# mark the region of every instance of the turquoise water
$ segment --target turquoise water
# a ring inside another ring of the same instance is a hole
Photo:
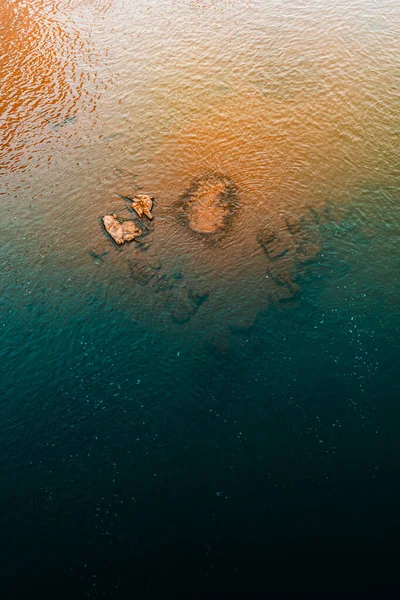
[[[43,598],[158,597],[363,597],[368,592],[394,594],[399,517],[400,386],[398,375],[399,350],[400,194],[397,145],[400,12],[395,2],[314,2],[192,2],[120,2],[3,2],[3,50],[15,45],[29,24],[31,34],[19,53],[7,52],[0,64],[7,76],[1,97],[8,126],[2,139],[1,396],[0,407],[2,574],[4,598],[24,598],[36,592]],[[197,236],[174,217],[176,202],[191,182],[211,169],[233,180],[241,203],[227,235],[215,244]],[[117,248],[102,230],[100,216],[114,210],[127,215],[127,198],[139,190],[156,195],[154,227],[142,243]],[[283,255],[268,257],[256,239],[265,226],[281,235]],[[299,220],[301,233],[293,235],[285,224],[289,216]]]

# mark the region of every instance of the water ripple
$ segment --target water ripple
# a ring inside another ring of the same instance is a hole
[[[4,0],[0,6],[0,72],[3,78],[0,93],[1,134],[0,141],[0,169],[12,171],[25,168],[30,162],[36,164],[46,150],[53,152],[58,148],[62,130],[63,144],[73,137],[75,120],[84,112],[93,110],[96,100],[96,83],[95,56],[90,45],[90,36],[81,32],[76,6],[75,16],[70,14],[71,3],[60,2],[54,3],[47,0],[36,0],[32,2],[18,2],[14,0]]]

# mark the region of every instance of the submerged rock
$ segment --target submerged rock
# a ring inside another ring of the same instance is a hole
[[[136,286],[149,286],[148,293],[151,296],[158,294],[160,299],[172,321],[177,324],[182,324],[188,322],[198,311],[209,295],[208,291],[193,289],[185,284],[183,272],[176,269],[171,272],[165,272],[161,264],[155,256],[153,259],[147,259],[140,255],[136,255],[134,259],[128,259],[128,264],[131,278]]]
[[[141,219],[144,214],[149,220],[153,220],[153,216],[151,212],[153,205],[153,200],[150,196],[141,194],[135,196],[132,203],[132,207]]]
[[[311,262],[320,250],[320,239],[319,230],[315,226],[315,218],[311,221],[305,213],[300,216],[282,214],[271,218],[269,225],[258,232],[257,240],[263,249],[268,260],[267,262],[266,279],[274,283],[276,287],[269,286],[270,303],[277,305],[291,301],[296,302],[300,296],[300,291],[299,283],[304,275],[311,267]]]
[[[317,240],[317,233],[314,226],[312,236],[309,228],[306,227],[307,224],[304,219],[303,222],[295,217],[289,216],[284,219],[288,230],[293,237],[296,247],[296,261],[301,264],[309,261],[315,257],[320,250],[320,245]]]
[[[191,318],[199,309],[202,304],[207,300],[209,295],[208,292],[200,292],[194,291],[185,287],[176,290],[174,294],[171,294],[169,301],[169,311],[173,322],[177,324],[182,324],[188,322]]]
[[[299,219],[291,215],[288,215],[285,219],[286,226],[288,230],[292,235],[296,235],[300,234],[302,229],[301,227],[301,223]]]
[[[197,233],[211,235],[221,232],[227,228],[237,205],[236,193],[233,184],[229,180],[218,175],[213,174],[202,178],[189,189],[181,200],[181,205],[190,228]]]
[[[103,224],[106,230],[116,243],[120,245],[133,240],[142,235],[142,229],[138,227],[134,221],[125,221],[121,223],[117,220],[117,215],[113,214],[114,215],[105,215],[102,219]]]
[[[278,269],[280,268],[275,268],[272,266],[267,269],[267,275],[279,286],[284,286],[294,295],[299,293],[300,289],[298,285],[295,280],[296,273],[293,269],[283,270]]]
[[[131,277],[135,282],[142,286],[147,285],[153,278],[161,268],[161,265],[157,263],[156,264],[152,264],[147,261],[138,260],[134,261],[130,260],[128,263]]]
[[[303,264],[308,262],[315,258],[319,253],[321,248],[319,243],[315,242],[316,243],[306,240],[304,242],[298,245],[296,253],[296,259],[298,263]]]
[[[288,247],[283,239],[275,232],[268,229],[265,229],[258,233],[257,239],[259,243],[270,260],[275,260],[279,258],[288,252]]]

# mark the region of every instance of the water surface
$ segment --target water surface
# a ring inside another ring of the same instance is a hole
[[[130,590],[135,577],[145,597],[159,597],[160,589],[189,575],[215,594],[249,593],[249,577],[259,593],[267,560],[272,587],[277,564],[325,552],[342,553],[343,547],[390,550],[398,527],[396,475],[398,471],[399,384],[396,375],[399,346],[399,142],[400,8],[391,0],[242,1],[2,0],[0,4],[0,156],[2,329],[1,384],[2,529],[7,549],[5,588],[10,598],[27,596],[23,585],[8,584],[9,576],[32,570],[26,589],[60,595],[60,581],[78,597],[115,597]],[[233,182],[239,201],[231,226],[216,243],[194,234],[178,217],[177,202],[194,181],[212,172]],[[113,212],[127,218],[130,198],[138,192],[155,196],[154,226],[141,243],[117,248],[101,228],[101,216]],[[258,241],[265,228],[278,235],[283,252],[271,260]],[[198,306],[187,300],[194,294],[205,298]]]

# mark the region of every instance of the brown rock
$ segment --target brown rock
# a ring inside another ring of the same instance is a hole
[[[210,175],[201,179],[187,192],[182,201],[185,214],[190,228],[197,233],[206,234],[215,234],[222,231],[227,227],[232,216],[236,205],[234,188],[232,184],[227,180],[218,175]]]
[[[153,220],[153,216],[151,212],[153,205],[153,199],[147,195],[137,195],[133,200],[132,207],[141,219],[144,214],[149,220]]]
[[[103,224],[106,230],[116,243],[120,245],[133,240],[142,235],[142,229],[139,228],[134,221],[125,221],[121,223],[117,220],[117,216],[115,214],[111,215],[106,215],[102,218]]]

